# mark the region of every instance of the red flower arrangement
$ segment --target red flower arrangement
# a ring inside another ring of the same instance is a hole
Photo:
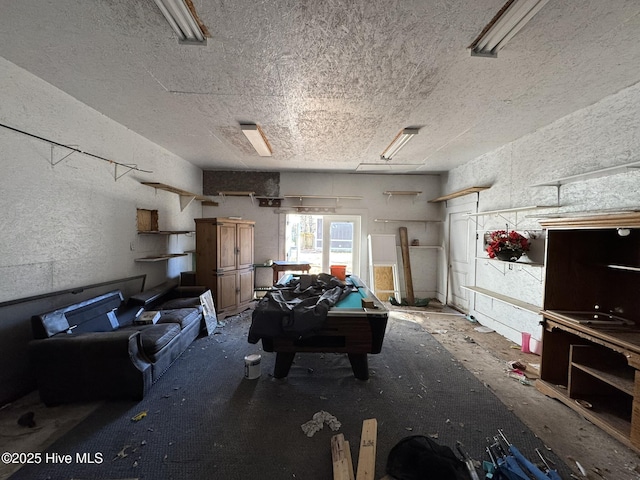
[[[490,258],[495,258],[502,251],[516,252],[516,258],[518,258],[522,252],[528,251],[530,247],[530,244],[528,239],[515,231],[498,230],[490,233],[487,244],[486,250]]]

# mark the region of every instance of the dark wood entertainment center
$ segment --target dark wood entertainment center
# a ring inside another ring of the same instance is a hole
[[[628,446],[640,453],[640,212],[541,220],[541,224],[547,231],[546,264],[543,319],[543,340],[540,379],[536,383],[538,390],[549,396],[559,400]]]

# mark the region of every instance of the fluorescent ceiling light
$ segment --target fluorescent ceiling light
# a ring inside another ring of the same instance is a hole
[[[193,6],[190,0],[155,0],[155,2],[170,25],[178,36],[181,43],[206,44],[206,39],[204,34],[195,17],[195,11],[192,11]]]
[[[469,47],[472,56],[476,56],[497,57],[498,51],[504,47],[508,41],[520,31],[526,24],[549,0],[509,0],[485,28]]]
[[[271,156],[272,152],[271,147],[267,139],[262,130],[258,125],[254,124],[241,124],[242,131],[252,145],[256,151],[260,156]]]
[[[381,159],[386,160],[390,160],[397,154],[400,149],[406,145],[414,136],[418,134],[419,129],[415,128],[405,128],[399,132],[391,143],[383,152],[380,156]]]
[[[356,167],[355,171],[360,172],[404,172],[413,171],[417,169],[423,164],[407,164],[385,163],[361,163]]]

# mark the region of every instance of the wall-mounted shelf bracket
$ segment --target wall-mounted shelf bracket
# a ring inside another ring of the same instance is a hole
[[[120,178],[129,173],[132,171],[137,169],[137,165],[135,164],[121,164],[117,163],[115,164],[114,173],[114,180],[116,181]],[[126,170],[122,173],[118,174],[118,168],[120,167],[125,169]]]
[[[57,145],[51,143],[50,148],[50,162],[51,166],[55,166],[76,152],[75,150],[72,150],[57,161],[54,161],[54,151]],[[70,145],[70,147],[77,147],[77,145]],[[68,147],[63,146],[59,148],[64,148],[68,149]]]
[[[134,170],[146,173],[152,173],[154,172],[141,169],[136,165],[125,164],[85,151],[81,150],[75,145],[66,145],[13,127],[0,123],[0,127],[7,129],[12,131],[50,144],[50,162],[51,166],[55,166],[74,153],[79,153],[115,165],[114,179],[116,180],[130,171]],[[58,160],[54,160],[54,147],[58,147],[72,151]],[[118,165],[128,168],[128,171],[118,177],[117,170]]]
[[[468,217],[474,221],[479,228],[484,227],[484,221],[480,226],[478,218],[488,216],[500,217],[507,225],[513,225],[514,230],[519,226],[518,213],[520,212],[540,209],[557,208],[557,206],[522,206],[524,207],[519,207],[472,213],[467,214]],[[505,215],[511,213],[515,215],[513,219]]]

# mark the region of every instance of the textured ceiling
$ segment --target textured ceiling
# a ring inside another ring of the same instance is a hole
[[[204,169],[265,170],[386,171],[424,173],[446,171],[640,81],[640,3],[636,0],[551,0],[494,59],[471,57],[466,49],[503,4],[505,0],[232,0],[192,0],[198,13],[211,35],[205,47],[180,45],[153,0],[0,0],[0,55],[134,131]],[[241,132],[239,123],[259,123],[273,147],[273,157],[259,157]],[[396,134],[404,127],[420,127],[420,134],[388,163],[379,156]]]

